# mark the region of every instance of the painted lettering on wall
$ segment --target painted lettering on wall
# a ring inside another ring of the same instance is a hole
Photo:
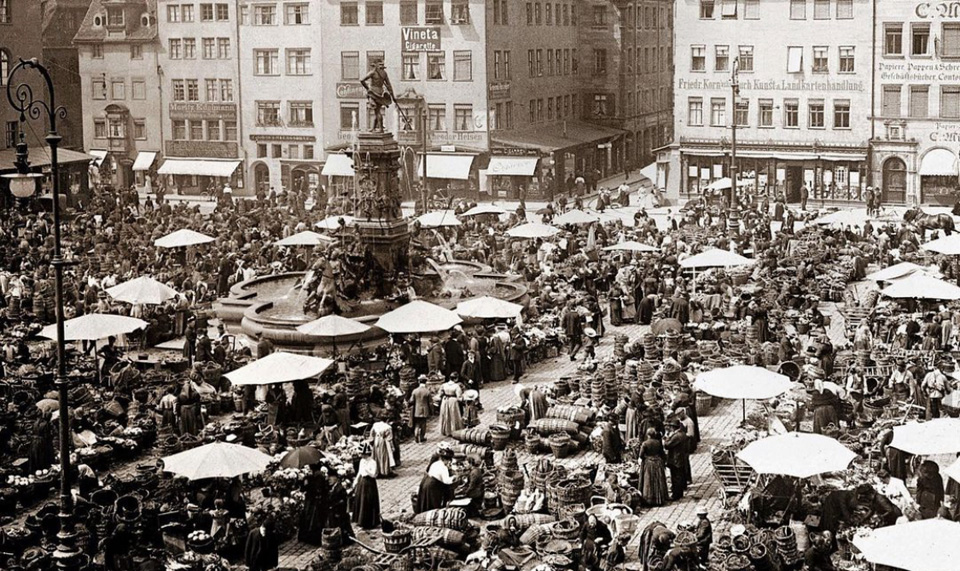
[[[934,124],[934,128],[929,134],[929,139],[934,142],[944,143],[946,142],[955,143],[960,142],[960,124],[948,122],[939,122],[939,121]]]
[[[960,18],[960,1],[954,1],[950,2],[941,2],[937,3],[929,2],[925,2],[917,4],[915,12],[918,17],[926,19],[936,19],[940,18],[945,19]]]
[[[741,91],[757,90],[776,91],[811,91],[834,92],[838,91],[849,92],[863,92],[867,90],[864,81],[847,79],[839,80],[804,80],[741,78],[740,83]],[[677,83],[677,90],[704,91],[713,90],[730,89],[730,80],[714,80],[703,78],[692,79],[678,78]]]
[[[904,62],[879,62],[878,67],[880,81],[894,81],[951,82],[960,81],[960,63],[950,62]]]
[[[414,52],[437,51],[441,50],[441,35],[439,27],[402,27],[402,35],[403,51],[408,52]]]

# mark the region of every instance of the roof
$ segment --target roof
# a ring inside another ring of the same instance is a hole
[[[540,150],[551,152],[561,149],[573,147],[585,144],[604,141],[614,137],[626,134],[626,131],[580,122],[566,122],[564,126],[559,125],[535,126],[516,130],[495,132],[491,138],[493,144]]]
[[[29,149],[29,155],[28,159],[31,167],[36,168],[50,166],[49,148],[45,146],[41,147],[34,146]],[[61,165],[70,163],[83,162],[89,162],[93,160],[93,156],[83,153],[66,149],[58,149],[58,161]],[[16,157],[16,149],[0,150],[0,172],[10,172],[15,171],[14,164]]]
[[[74,39],[74,43],[131,43],[151,41],[157,39],[157,28],[156,24],[157,0],[137,0],[121,6],[125,11],[125,33],[108,36],[107,28],[102,25],[98,27],[94,26],[94,20],[97,15],[106,15],[106,9],[103,5],[104,0],[92,0],[82,23]],[[153,16],[151,25],[142,27],[140,15],[147,12]]]

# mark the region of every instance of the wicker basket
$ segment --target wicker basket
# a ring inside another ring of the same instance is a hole
[[[533,454],[540,453],[542,444],[541,438],[537,432],[533,430],[527,431],[524,439],[525,447],[528,453]]]
[[[535,429],[541,436],[548,436],[557,433],[566,433],[571,436],[579,431],[579,426],[576,422],[554,418],[544,418],[538,420],[531,424],[531,427]]]
[[[555,418],[574,422],[578,424],[589,424],[593,423],[596,414],[594,410],[590,408],[572,405],[565,405],[561,404],[550,407],[547,411],[546,418]]]
[[[554,514],[558,514],[563,506],[574,504],[588,505],[592,492],[592,486],[588,479],[581,476],[569,477],[555,477],[550,478],[547,487],[547,500],[550,511]]]
[[[549,436],[547,440],[554,456],[559,459],[566,458],[569,454],[570,450],[572,447],[572,440],[568,433],[557,433]]]
[[[580,523],[570,517],[557,522],[552,528],[552,536],[557,539],[573,541],[579,539],[581,527]]]
[[[506,447],[511,438],[511,430],[508,425],[500,424],[495,424],[489,427],[490,440],[494,450],[505,450]]]
[[[410,545],[412,540],[412,532],[408,529],[400,528],[392,532],[384,532],[383,535],[384,550],[388,553],[397,554]]]
[[[489,446],[491,442],[491,434],[489,430],[476,428],[453,431],[452,437],[461,442],[486,446]]]

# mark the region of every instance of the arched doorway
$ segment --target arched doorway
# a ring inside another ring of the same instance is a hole
[[[265,193],[269,193],[270,187],[270,175],[269,168],[266,164],[258,163],[254,168],[254,173],[255,189],[258,191],[262,191]]]
[[[893,157],[886,160],[883,165],[882,174],[883,178],[882,183],[882,192],[881,199],[883,203],[899,203],[901,204],[906,202],[906,176],[907,178],[906,165],[901,158]]]
[[[312,167],[296,167],[291,173],[291,181],[292,189],[299,191],[307,191],[315,189],[319,184],[319,173],[317,169]]]

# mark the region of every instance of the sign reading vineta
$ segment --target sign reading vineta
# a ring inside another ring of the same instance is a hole
[[[440,28],[435,26],[430,26],[426,27],[402,27],[402,52],[428,52],[441,50],[441,35]]]

